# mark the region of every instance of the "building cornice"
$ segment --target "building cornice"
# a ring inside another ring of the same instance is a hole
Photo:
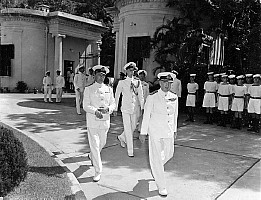
[[[119,9],[128,5],[132,4],[147,3],[155,2],[156,3],[166,3],[170,0],[116,0],[115,5],[118,9]]]
[[[89,26],[97,27],[97,30],[103,30],[103,31],[107,30],[106,26],[101,22],[74,15],[58,11],[52,12],[46,12],[38,10],[27,9],[17,8],[8,8],[0,11],[0,19],[1,17],[5,17],[7,16],[11,18],[16,16],[18,17],[17,19],[22,16],[26,17],[30,17],[32,22],[37,18],[41,18],[47,21],[51,21],[53,19],[62,18],[60,19],[71,21],[77,24],[77,23],[82,25],[85,24]]]

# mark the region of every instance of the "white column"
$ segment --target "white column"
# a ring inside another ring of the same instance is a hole
[[[100,45],[103,43],[101,42],[103,41],[99,40],[96,42],[97,46],[97,54],[98,58],[97,63],[98,65],[102,64],[100,62],[100,54],[101,50]]]
[[[123,58],[124,56],[124,46],[123,48],[124,42],[124,21],[125,21],[123,17],[121,20],[120,18],[120,26],[119,30],[120,30],[119,34],[118,53],[118,60],[117,65],[119,66],[116,66],[118,71],[119,72],[123,71],[123,68],[125,61]]]
[[[55,35],[55,51],[54,68],[54,74],[57,69],[59,69],[61,72],[61,74],[64,74],[63,65],[63,40],[61,40],[67,36],[59,34],[57,35]]]
[[[118,65],[119,50],[119,31],[116,31],[116,35],[115,48],[115,54],[114,69],[114,76],[115,78],[119,78],[119,74],[120,72],[118,68],[119,64]]]

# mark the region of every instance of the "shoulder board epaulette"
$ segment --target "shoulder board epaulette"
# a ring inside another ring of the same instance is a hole
[[[174,94],[176,94],[176,93],[170,90],[168,91]]]
[[[88,87],[94,84],[94,82],[90,84],[85,87]]]
[[[153,95],[157,93],[159,91],[157,90],[156,90],[152,92],[148,95]]]

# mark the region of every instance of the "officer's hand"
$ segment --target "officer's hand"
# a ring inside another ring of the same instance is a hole
[[[107,107],[108,108],[104,108],[98,109],[102,114],[107,114],[109,112],[109,108]]]
[[[113,111],[113,115],[116,116],[117,116],[117,111]]]
[[[96,110],[95,112],[95,116],[99,119],[102,119],[103,117],[102,113],[100,111]]]
[[[145,142],[146,136],[144,135],[140,135],[139,138],[140,142],[143,143]]]
[[[77,91],[80,92],[80,88],[77,88]]]
[[[175,140],[177,136],[177,132],[174,132],[174,138]]]

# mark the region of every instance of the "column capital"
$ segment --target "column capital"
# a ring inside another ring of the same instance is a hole
[[[66,38],[66,35],[64,34],[52,34],[52,37],[56,37],[59,38],[57,37]]]

